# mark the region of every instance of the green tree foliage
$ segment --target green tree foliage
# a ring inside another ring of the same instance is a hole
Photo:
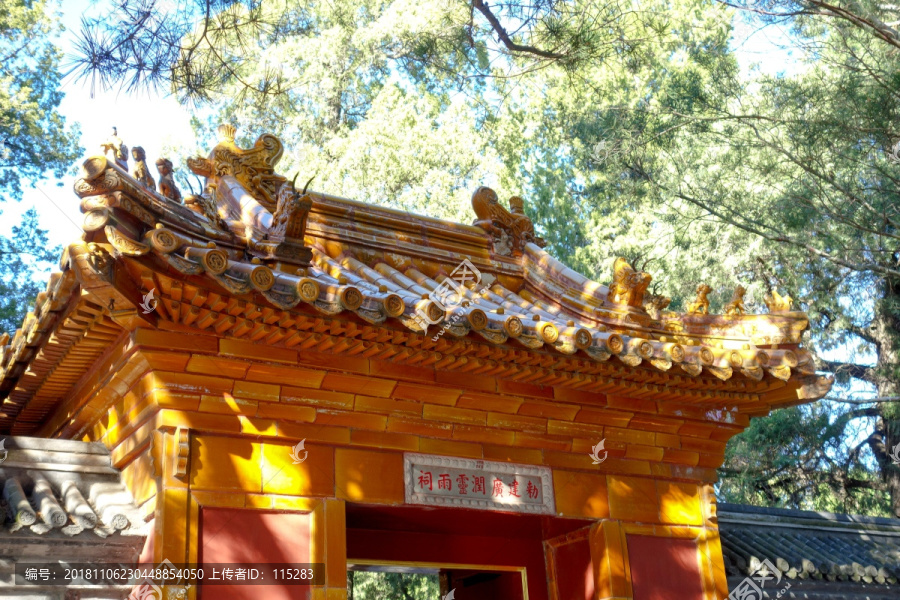
[[[876,484],[871,468],[859,462],[860,446],[848,448],[848,438],[865,437],[866,424],[857,423],[857,412],[872,412],[871,407],[837,413],[824,402],[808,406],[776,410],[767,418],[752,420],[750,427],[727,445],[725,465],[721,470],[717,494],[722,501],[767,506],[790,507],[844,513],[883,515],[887,513],[887,496]]]
[[[78,131],[67,127],[57,109],[62,98],[58,65],[62,54],[50,41],[61,31],[51,3],[22,0],[6,0],[0,7],[0,203],[19,198],[24,185],[48,173],[61,177],[81,151],[77,146]],[[45,279],[50,263],[58,257],[59,249],[48,249],[46,233],[39,228],[36,213],[32,210],[26,213],[9,238],[0,238],[0,331],[15,331],[40,289],[44,289],[34,279]]]
[[[236,121],[248,140],[267,130],[290,140],[284,163],[326,191],[437,216],[469,220],[465,192],[482,183],[526,197],[526,208],[558,257],[606,282],[613,257],[620,254],[654,275],[653,291],[673,297],[672,308],[684,307],[699,282],[713,286],[713,310],[727,302],[735,285],[746,285],[749,308],[764,313],[763,295],[776,287],[810,315],[821,370],[836,374],[845,394],[866,385],[880,398],[899,398],[900,254],[897,221],[900,157],[897,106],[900,88],[896,7],[868,1],[842,7],[813,0],[754,2],[746,15],[755,24],[788,19],[803,63],[798,75],[774,76],[741,73],[731,47],[734,9],[711,0],[647,1],[637,7],[611,2],[497,2],[467,1],[286,3],[195,0],[174,16],[152,13],[146,0],[130,0],[114,18],[85,24],[82,56],[88,72],[135,85],[164,82],[185,99],[212,100],[212,115],[197,125],[206,134],[221,120]],[[900,441],[900,402],[876,403],[835,403],[777,412],[767,421],[758,421],[729,448],[720,491],[725,499],[796,506],[900,513],[900,471],[888,454]]]
[[[21,324],[23,318],[33,303],[37,294],[45,289],[49,266],[59,259],[60,248],[49,246],[46,231],[39,227],[37,212],[32,208],[25,212],[22,221],[12,228],[12,234],[9,238],[0,237],[0,332],[14,332]]]
[[[87,72],[129,85],[166,83],[185,99],[211,99],[214,116],[197,122],[206,139],[220,120],[241,124],[246,144],[262,131],[275,132],[291,142],[282,169],[299,169],[304,178],[316,173],[314,187],[350,197],[444,217],[470,219],[466,192],[482,182],[499,188],[501,195],[526,192],[530,210],[560,257],[577,260],[591,272],[605,272],[610,249],[600,255],[582,250],[592,244],[600,246],[629,227],[630,218],[641,218],[642,228],[654,227],[657,215],[637,215],[644,191],[608,168],[599,146],[608,137],[633,133],[646,122],[626,123],[633,109],[675,106],[690,110],[694,104],[717,101],[729,93],[717,83],[736,79],[737,66],[729,51],[731,11],[709,0],[650,1],[636,7],[615,2],[510,2],[491,4],[465,1],[288,3],[281,0],[250,2],[199,0],[177,3],[178,11],[150,11],[145,0],[132,0],[103,18],[85,22],[80,59]],[[611,158],[624,150],[617,141],[606,153]],[[608,236],[597,237],[597,228],[606,228]]]
[[[509,54],[490,42],[488,29],[478,33],[474,47],[465,35],[454,43],[447,31],[467,30],[478,10],[453,3],[339,2],[282,6],[277,1],[262,4],[252,18],[261,23],[279,19],[281,35],[252,44],[222,32],[224,49],[242,48],[240,71],[219,89],[221,100],[212,103],[214,115],[200,125],[206,135],[221,120],[242,124],[246,144],[263,130],[279,134],[291,142],[282,169],[301,171],[301,180],[316,175],[313,187],[352,198],[463,221],[471,219],[468,196],[475,186],[488,183],[504,195],[526,192],[529,208],[558,255],[573,258],[576,250],[596,240],[592,219],[605,217],[595,211],[609,198],[616,200],[601,211],[608,217],[625,207],[615,206],[622,191],[589,161],[604,126],[595,122],[599,113],[616,118],[610,99],[624,107],[654,99],[662,93],[684,95],[693,90],[684,88],[717,80],[717,69],[735,70],[734,59],[727,53],[730,13],[712,2],[687,0],[666,11],[650,2],[635,11],[611,4],[604,7],[606,17],[617,24],[596,47],[622,46],[597,61],[576,62],[544,58],[525,51]],[[277,94],[260,94],[277,71],[285,84]],[[467,61],[446,49],[434,51],[435,38],[463,53]],[[543,27],[535,16],[523,31]],[[596,3],[573,3],[589,13]],[[537,59],[544,68],[527,70]],[[502,9],[515,11],[515,3]]]
[[[328,47],[323,56],[307,55],[328,69],[347,65],[333,60],[343,47],[365,47],[389,57],[398,67],[441,86],[448,81],[460,83],[474,77],[494,75],[497,64],[518,74],[553,65],[572,71],[583,65],[611,60],[628,53],[652,36],[635,17],[652,15],[651,10],[615,0],[603,2],[541,0],[488,3],[481,0],[440,0],[319,4],[278,0],[173,0],[164,11],[155,0],[125,0],[107,15],[84,20],[76,57],[82,74],[107,85],[118,83],[130,89],[147,85],[168,88],[193,101],[221,97],[225,85],[238,84],[237,94],[276,96],[311,83],[302,69],[283,68],[275,54],[261,76],[247,77],[248,71],[257,71],[257,51],[296,35],[312,47]],[[329,28],[321,28],[320,16],[330,12]],[[308,35],[323,30],[324,36]]]
[[[736,88],[738,93],[723,104],[704,106],[698,112],[667,111],[677,128],[649,158],[638,153],[622,161],[660,202],[683,216],[677,221],[685,225],[700,217],[745,237],[748,243],[731,246],[766,289],[777,285],[789,290],[811,317],[817,336],[811,341],[819,351],[837,351],[848,358],[819,361],[819,368],[837,375],[841,397],[852,384],[870,388],[884,402],[831,404],[827,412],[843,443],[829,448],[830,438],[808,438],[808,449],[817,453],[817,460],[800,463],[804,476],[780,478],[766,468],[756,473],[758,487],[780,487],[780,496],[814,502],[817,491],[806,483],[819,480],[838,499],[858,499],[861,510],[888,492],[890,512],[900,517],[900,468],[891,461],[890,450],[900,442],[898,347],[900,343],[900,280],[897,221],[900,169],[894,148],[897,141],[898,47],[874,34],[872,28],[844,18],[802,13],[794,21],[797,44],[804,52],[803,71],[792,77],[761,76]],[[774,447],[790,452],[777,435],[754,449],[760,458]]]
[[[59,178],[77,157],[76,132],[66,128],[63,117],[56,111],[63,96],[59,90],[60,76],[58,69],[61,52],[52,43],[51,38],[62,30],[50,11],[54,5],[47,2],[35,2],[23,0],[6,0],[0,7],[0,193],[20,194],[23,181],[35,180],[49,171]]]
[[[258,110],[252,105],[225,102],[205,123],[198,123],[201,134],[206,136],[220,121],[242,123],[243,143],[249,145],[258,133],[273,132],[290,141],[279,168],[288,173],[299,172],[298,182],[314,177],[311,187],[356,200],[390,206],[436,217],[462,221],[471,219],[469,197],[474,186],[495,178],[500,168],[499,160],[479,131],[479,120],[464,103],[445,102],[439,95],[423,91],[416,93],[395,84],[379,82],[375,90],[368,86],[356,96],[358,115],[346,115],[331,127],[318,121],[329,100],[317,94],[293,110],[284,110],[284,117],[276,122],[257,118]],[[346,79],[358,83],[370,74],[367,66]]]
[[[715,104],[728,97],[728,90],[720,85],[737,77],[737,63],[729,48],[732,12],[713,2],[688,0],[669,4],[669,11],[654,10],[653,3],[646,3],[647,14],[638,16],[646,40],[618,60],[589,65],[573,72],[544,70],[517,79],[498,119],[502,126],[500,144],[510,187],[521,187],[553,250],[559,256],[602,278],[608,277],[611,262],[619,252],[647,269],[662,259],[653,249],[671,253],[673,243],[690,252],[691,240],[670,226],[671,217],[641,180],[638,170],[649,155],[659,152],[665,140],[657,139],[674,125],[665,113],[674,108],[692,112],[696,103]],[[627,164],[625,157],[637,157],[637,164]],[[656,243],[666,237],[665,245]]]
[[[427,575],[392,573],[355,571],[348,571],[348,600],[434,600],[440,598],[438,578],[436,575]]]

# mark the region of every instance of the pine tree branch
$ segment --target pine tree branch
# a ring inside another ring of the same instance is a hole
[[[817,363],[818,368],[832,373],[836,375],[844,375],[870,383],[877,384],[874,367],[852,363],[848,363],[840,361],[828,361],[820,359]]]
[[[880,341],[871,333],[867,327],[856,325],[852,323],[844,324],[838,319],[836,319],[831,311],[821,306],[818,311],[829,320],[826,325],[826,329],[830,329],[837,327],[852,334],[873,345],[880,349]]]
[[[838,419],[845,417],[849,420],[865,417],[881,417],[882,415],[881,409],[874,407],[865,408],[852,410],[839,416]]]
[[[885,488],[880,482],[860,479],[851,477],[833,476],[833,471],[829,479],[836,487],[839,486],[848,492],[857,489],[881,490]]]
[[[878,464],[882,466],[882,470],[884,470],[884,465],[890,464],[891,460],[884,439],[885,435],[884,426],[884,420],[880,419],[876,424],[874,433],[868,438],[869,444]]]
[[[872,435],[863,440],[858,444],[851,449],[848,453],[848,464],[858,461],[860,453],[863,447],[869,445],[871,442]],[[845,467],[845,472],[848,469]]]
[[[900,396],[889,396],[885,397],[877,397],[869,399],[839,398],[826,397],[821,399],[823,400],[854,405],[866,405],[874,403],[876,404],[885,403],[900,402]]]
[[[765,16],[781,18],[794,17],[802,15],[812,15],[823,16],[841,19],[851,23],[861,29],[868,30],[876,37],[900,50],[900,39],[895,29],[877,19],[862,16],[845,8],[826,3],[819,0],[807,0],[800,2],[801,6],[805,4],[809,6],[798,10],[782,11],[773,11],[739,4],[723,0],[719,0],[722,4],[745,11]]]
[[[766,225],[747,218],[743,220],[735,218],[709,203],[679,192],[674,192],[674,196],[686,201],[708,212],[723,221],[750,233],[757,235],[769,241],[789,244],[806,250],[811,253],[837,265],[859,272],[870,272],[900,278],[900,270],[891,268],[875,263],[861,263],[848,260],[817,248],[798,239],[793,238]],[[662,189],[668,189],[658,183]]]
[[[533,46],[519,44],[513,41],[498,19],[483,0],[472,0],[472,6],[482,13],[489,23],[499,39],[510,52],[529,54],[548,59],[557,60],[566,58],[565,55],[540,49]]]
[[[817,179],[825,182],[849,200],[863,207],[876,217],[882,216],[880,211],[873,206],[861,196],[839,182],[834,174],[816,170],[810,161],[794,155],[790,150],[765,138],[760,132],[758,127],[754,124],[749,124],[754,134],[761,144],[784,156],[798,167]],[[897,238],[894,234],[872,230],[853,221],[846,219],[840,212],[824,210],[824,212],[833,218],[857,229],[870,231],[876,235]],[[896,229],[899,224],[885,216],[886,224],[890,225],[892,229]],[[811,208],[815,208],[811,203]]]
[[[856,325],[850,324],[845,327],[847,331],[869,343],[873,344],[877,346],[879,344],[878,340],[865,329]]]
[[[9,54],[1,58],[0,59],[0,64],[6,65],[15,58],[16,58],[18,54],[28,46],[33,40],[27,37],[22,44],[16,48]]]
[[[876,37],[900,50],[900,39],[898,36],[897,31],[879,20],[872,17],[865,17],[843,7],[816,0],[805,0],[808,4],[815,8],[815,10],[806,11],[806,14],[814,14],[822,16],[827,16],[842,19],[851,23],[862,29],[868,30]]]

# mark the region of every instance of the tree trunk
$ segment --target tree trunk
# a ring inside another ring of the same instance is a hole
[[[877,359],[875,372],[877,393],[878,397],[895,397],[900,395],[900,280],[890,278],[884,282],[884,296],[876,302],[871,330],[876,343]],[[900,518],[900,465],[896,464],[890,455],[895,447],[899,449],[894,455],[900,455],[900,402],[888,402],[881,405],[881,417],[876,425],[876,438],[880,438],[872,447],[881,469],[881,474],[890,494],[891,509],[894,516]]]
[[[900,455],[900,419],[895,415],[897,406],[889,406],[884,410],[884,414],[876,425],[876,433],[874,437],[875,443],[871,446],[881,469],[881,475],[890,495],[890,501],[891,511],[894,517],[900,518],[900,466],[892,458],[891,454]],[[879,396],[890,393],[895,396],[899,386],[884,386],[878,385]],[[899,448],[897,452],[892,452],[895,447]]]

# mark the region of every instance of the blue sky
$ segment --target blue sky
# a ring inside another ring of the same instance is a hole
[[[59,110],[69,122],[79,123],[82,133],[81,142],[86,157],[99,152],[99,144],[108,136],[112,126],[116,126],[120,136],[128,147],[142,146],[151,162],[158,158],[165,147],[194,146],[194,139],[190,124],[191,112],[170,96],[149,92],[134,93],[97,89],[92,92],[88,83],[69,77],[64,80],[62,90],[66,94]],[[0,232],[8,233],[10,225],[19,221],[18,216],[30,207],[37,207],[43,227],[48,230],[51,244],[66,244],[81,236],[80,224],[82,219],[77,199],[71,190],[73,177],[69,176],[60,181],[50,178],[25,191],[20,202],[4,204]],[[744,70],[748,72],[755,63],[760,71],[769,73],[792,72],[799,68],[799,61],[781,46],[787,45],[787,35],[778,25],[758,30],[739,19],[735,24],[734,47]],[[62,19],[66,29],[58,41],[64,52],[71,53],[82,15],[97,16],[112,2],[92,0],[65,0],[62,4]],[[160,7],[168,2],[161,0]]]

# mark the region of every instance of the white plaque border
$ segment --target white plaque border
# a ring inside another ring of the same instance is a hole
[[[434,455],[405,452],[404,457],[404,487],[406,504],[458,507],[484,510],[555,515],[554,492],[552,478],[552,471],[549,467]],[[423,494],[415,491],[415,476],[412,464],[427,466],[474,470],[484,470],[508,474],[519,474],[539,478],[542,486],[543,500],[542,504],[514,504],[506,505],[473,498],[460,498]]]

